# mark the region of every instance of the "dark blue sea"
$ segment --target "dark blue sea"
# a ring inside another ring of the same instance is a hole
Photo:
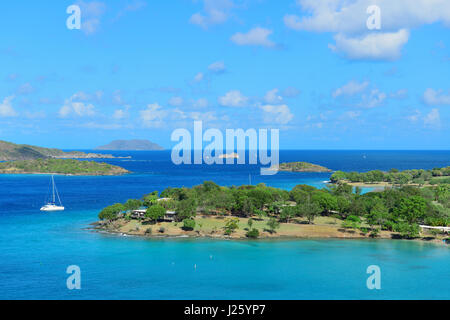
[[[449,246],[410,241],[372,240],[359,241],[351,240],[239,241],[183,239],[148,240],[100,234],[88,229],[90,223],[96,221],[98,213],[105,206],[169,187],[192,186],[210,180],[225,186],[264,183],[271,186],[289,189],[300,183],[323,188],[330,177],[330,173],[279,173],[273,176],[260,176],[260,166],[240,165],[173,165],[170,159],[170,151],[155,152],[111,152],[117,156],[131,156],[131,159],[113,159],[104,161],[121,166],[133,172],[129,175],[110,177],[84,177],[56,176],[55,180],[66,212],[44,213],[39,211],[47,195],[50,177],[46,175],[0,175],[0,299],[438,299],[450,299],[450,253]],[[357,171],[400,169],[428,169],[450,165],[450,151],[280,151],[280,161],[307,161],[325,166],[334,170]],[[81,290],[68,290],[66,284],[66,268],[75,264],[81,268]],[[366,270],[372,264],[381,268],[381,290],[369,290],[366,285],[367,275]]]

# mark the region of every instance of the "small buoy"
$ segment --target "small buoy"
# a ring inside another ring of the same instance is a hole
[[[195,263],[194,268],[195,269],[197,269],[197,265]]]

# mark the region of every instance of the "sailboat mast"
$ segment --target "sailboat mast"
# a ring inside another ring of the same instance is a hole
[[[55,188],[54,177],[52,174],[52,189],[53,199],[53,203],[55,203]]]

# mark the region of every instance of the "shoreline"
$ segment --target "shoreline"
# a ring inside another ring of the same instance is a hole
[[[327,237],[318,237],[284,236],[283,235],[270,237],[260,237],[256,239],[252,239],[247,237],[219,236],[213,236],[205,234],[199,235],[167,235],[163,234],[155,235],[143,235],[110,231],[93,227],[88,227],[83,229],[93,232],[117,237],[118,238],[133,238],[147,240],[178,240],[187,239],[191,240],[200,239],[210,240],[229,241],[248,241],[252,242],[257,241],[290,241],[313,240],[330,240],[345,241],[349,240],[374,241],[403,241],[437,245],[449,245],[441,239],[433,239],[427,240],[423,238],[417,239],[400,239],[384,237],[378,237],[374,238],[370,237],[337,237],[333,236]]]
[[[236,230],[230,235],[224,234],[222,227],[211,226],[215,225],[219,226],[222,221],[223,224],[223,217],[209,217],[201,216],[196,218],[197,227],[191,231],[186,231],[181,228],[181,223],[167,222],[162,222],[154,224],[146,224],[136,221],[126,221],[122,219],[112,223],[98,222],[91,223],[89,229],[96,232],[114,235],[120,237],[135,237],[145,239],[176,239],[180,238],[193,239],[238,240],[243,241],[266,240],[308,240],[315,239],[356,240],[399,240],[418,241],[422,243],[431,243],[445,245],[443,240],[447,237],[439,238],[423,235],[419,238],[411,239],[403,239],[399,237],[398,233],[387,231],[380,231],[379,236],[370,238],[369,233],[364,234],[359,230],[347,230],[336,224],[330,224],[322,223],[318,224],[290,223],[281,223],[278,231],[271,233],[262,226],[265,221],[255,221],[255,224],[259,224],[260,236],[256,239],[245,236],[249,228],[244,227],[248,219],[241,218],[239,222],[240,228]],[[146,232],[148,228],[152,229],[151,233]]]

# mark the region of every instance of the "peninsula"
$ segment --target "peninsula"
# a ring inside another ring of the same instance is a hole
[[[30,160],[39,159],[51,158],[58,159],[108,159],[117,158],[109,154],[86,153],[78,151],[74,151],[66,152],[59,149],[41,147],[29,145],[22,145],[16,144],[9,142],[4,141],[0,141],[0,161]]]
[[[36,159],[34,160],[23,160],[4,162],[0,162],[0,174],[49,174],[72,175],[101,176],[99,175],[120,175],[129,173],[129,171],[121,167],[112,165],[105,163],[101,163],[93,161],[83,161],[71,159]]]
[[[108,144],[103,146],[97,147],[96,150],[122,151],[159,151],[165,149],[159,145],[148,140],[115,140]]]
[[[410,186],[363,194],[355,193],[353,187],[347,184],[332,185],[327,189],[319,189],[306,185],[299,185],[289,191],[271,187],[261,184],[255,186],[245,185],[238,187],[222,187],[212,182],[206,182],[192,188],[168,188],[160,194],[156,191],[139,199],[131,199],[124,203],[117,203],[103,209],[99,215],[100,221],[94,224],[97,230],[117,234],[148,237],[177,237],[182,236],[239,239],[250,238],[361,238],[412,239],[442,242],[450,239],[445,231],[450,224],[450,190],[449,186],[419,188]],[[425,226],[435,226],[439,228],[422,228]]]

